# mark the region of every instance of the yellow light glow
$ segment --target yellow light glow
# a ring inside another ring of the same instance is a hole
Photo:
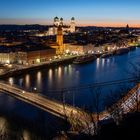
[[[8,64],[11,62],[8,60],[5,62]]]
[[[15,84],[14,83],[14,80],[11,76],[9,79],[10,86],[11,85]]]
[[[71,51],[67,50],[66,49],[66,53],[69,53]]]
[[[40,63],[40,59],[36,59],[36,62],[39,63]]]

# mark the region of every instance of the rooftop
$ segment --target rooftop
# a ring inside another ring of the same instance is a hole
[[[21,45],[11,46],[12,47],[4,46],[0,46],[0,53],[7,53],[20,51],[24,52],[37,51],[42,50],[53,49],[48,46],[42,44],[30,43],[25,43]]]

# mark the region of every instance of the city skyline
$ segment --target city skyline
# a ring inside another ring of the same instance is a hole
[[[67,0],[69,1],[61,0],[42,0],[40,3],[40,0],[17,0],[9,1],[11,0],[6,0],[2,2],[1,1],[0,10],[0,24],[39,24],[48,25],[53,23],[53,19],[55,16],[62,17],[63,17],[67,24],[69,21],[71,17],[75,17],[77,25],[84,26],[125,26],[127,23],[130,26],[136,27],[140,27],[140,17],[138,13],[140,12],[139,6],[140,2],[140,1],[136,0],[135,1],[135,2],[131,0],[122,0],[124,1],[119,0],[117,1],[109,0],[103,1],[105,0],[75,0]]]

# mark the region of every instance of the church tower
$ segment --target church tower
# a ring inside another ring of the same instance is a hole
[[[71,19],[70,27],[70,31],[71,33],[75,32],[75,18],[73,16]]]
[[[56,51],[57,54],[63,54],[64,50],[63,37],[63,31],[62,26],[59,25],[57,29],[57,32],[56,41],[58,45],[58,47]]]
[[[58,27],[60,23],[59,19],[60,18],[56,17],[54,19],[54,25]]]
[[[63,26],[63,18],[60,18],[60,25]]]

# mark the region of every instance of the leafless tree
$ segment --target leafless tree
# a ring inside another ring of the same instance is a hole
[[[114,90],[110,90],[109,95],[108,93],[104,100],[104,104],[106,108],[106,109],[109,113],[116,123],[117,124],[119,124],[123,117],[124,113],[124,109],[122,105],[123,104],[128,108],[130,109],[128,110],[132,110],[131,106],[129,106],[126,104],[125,103],[125,98],[124,98],[128,92],[129,90],[128,86],[122,85],[124,86],[119,86],[118,90],[112,91]]]
[[[139,85],[140,81],[140,63],[135,63],[135,64],[130,62],[129,65],[130,63],[131,70],[127,71],[127,72],[130,76],[135,78],[136,80],[135,79],[134,83],[136,86],[136,97],[134,98],[134,102],[136,105],[135,111],[138,112],[139,110],[139,106],[140,104],[139,93],[140,95],[139,91],[140,83]]]
[[[100,104],[101,98],[100,100],[101,94],[101,88],[90,88],[90,91],[92,100],[92,104],[91,109],[88,110],[88,114],[89,120],[86,122],[88,130],[89,130],[89,133],[93,135],[93,134],[96,135],[98,134],[99,130],[100,127],[99,127],[100,111]]]

